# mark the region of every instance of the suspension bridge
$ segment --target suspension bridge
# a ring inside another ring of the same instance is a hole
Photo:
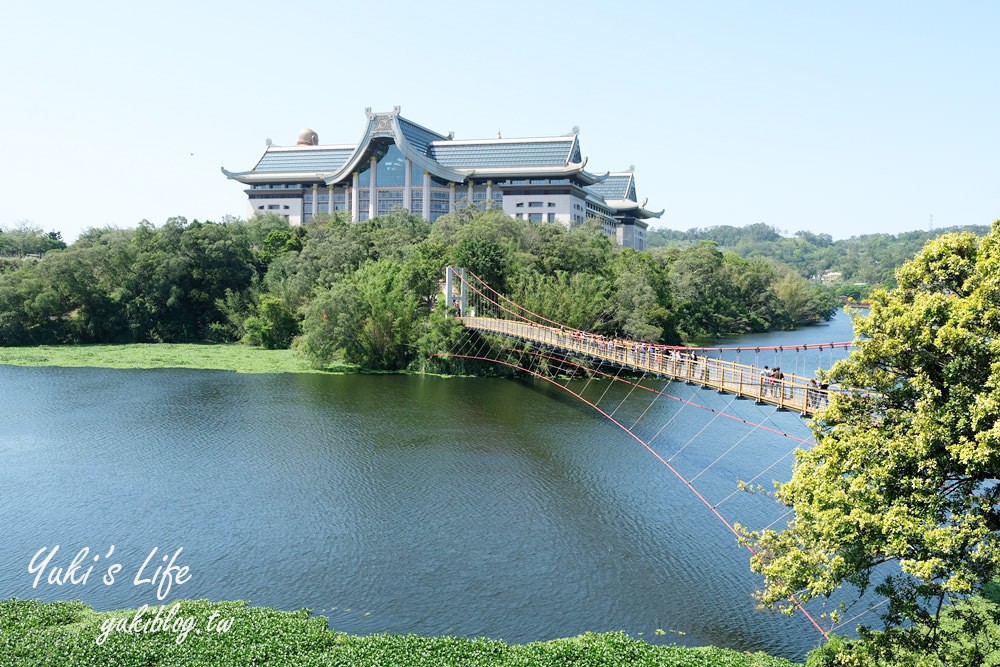
[[[802,373],[792,373],[724,358],[724,353],[750,352],[758,359],[761,352],[801,354],[810,351],[839,350],[842,355],[855,344],[851,341],[776,347],[679,347],[603,336],[566,326],[532,311],[505,297],[469,270],[450,267],[446,270],[444,296],[468,335],[445,356],[504,365],[562,389],[600,414],[652,454],[742,545],[754,553],[754,549],[734,520],[724,515],[722,507],[769,474],[773,474],[799,449],[812,447],[813,440],[793,435],[772,419],[776,412],[791,412],[809,418],[825,408],[833,393],[857,390],[840,387],[829,387]],[[730,481],[730,488],[703,488],[704,474],[738,450],[753,432],[762,432],[792,441],[792,445],[773,460],[754,460],[762,469]],[[639,422],[657,420],[655,406],[662,399],[709,412],[698,432],[671,454],[654,442],[669,428],[676,414],[646,436]],[[684,471],[680,456],[699,447],[695,442],[710,425],[723,418],[746,424],[749,429],[705,465],[703,454],[699,459],[700,470]],[[678,383],[715,391],[730,398],[729,404],[721,409],[698,403],[693,395],[685,399],[670,390]],[[815,618],[817,613],[792,596],[791,600],[809,622],[824,637],[870,612],[870,608],[826,628]],[[732,402],[747,398],[764,413],[758,422],[737,414]],[[641,413],[633,419],[624,417],[624,404],[640,403]],[[770,529],[793,516],[788,509],[765,527]],[[611,385],[623,385],[625,390],[608,398]],[[606,384],[599,397],[591,396],[594,384]],[[724,493],[724,497],[712,499],[710,495]],[[492,343],[505,338],[506,345]],[[640,396],[650,397],[646,403]]]
[[[742,351],[750,348],[699,348],[658,345],[646,342],[610,338],[567,327],[528,310],[504,297],[469,272],[448,267],[445,289],[463,325],[468,329],[501,336],[597,364],[627,369],[642,374],[682,381],[764,404],[810,416],[828,405],[831,388],[815,379],[766,367],[759,367],[711,356],[727,350]],[[811,349],[845,349],[853,346],[851,341],[788,347],[788,352],[796,352]],[[762,348],[784,352],[785,348]],[[751,348],[757,353],[763,349]]]

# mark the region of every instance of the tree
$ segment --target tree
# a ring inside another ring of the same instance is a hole
[[[704,241],[698,245],[680,252],[672,261],[669,270],[670,290],[677,300],[680,311],[681,330],[689,339],[701,336],[717,336],[734,331],[733,318],[735,307],[733,302],[734,288],[724,269],[724,256],[714,242]]]
[[[414,339],[419,297],[406,287],[403,267],[393,259],[366,263],[357,271],[317,295],[307,310],[299,346],[317,367],[324,367],[339,359],[373,370],[401,370],[412,361],[413,353],[410,343]]]
[[[52,250],[66,249],[66,245],[61,238],[61,233],[56,231],[46,233],[39,227],[34,226],[27,221],[20,221],[15,228],[0,228],[0,256],[11,256],[22,257],[26,255],[40,255]]]
[[[944,655],[957,641],[952,631],[971,599],[1000,572],[1000,354],[1000,221],[981,239],[969,233],[950,234],[928,243],[920,254],[897,271],[898,288],[873,293],[870,315],[856,320],[857,352],[831,369],[830,380],[866,390],[837,393],[815,423],[816,447],[799,453],[790,482],[777,486],[776,497],[796,513],[786,530],[746,533],[758,550],[751,567],[766,577],[759,599],[763,604],[790,609],[793,594],[801,600],[828,595],[846,583],[873,590],[887,598],[884,632],[864,636],[882,641],[881,660],[920,647],[923,653]]]
[[[298,332],[299,326],[298,320],[293,312],[289,310],[282,300],[269,294],[262,294],[259,298],[256,313],[246,318],[244,325],[247,342],[269,349],[286,349],[290,347],[293,339]]]

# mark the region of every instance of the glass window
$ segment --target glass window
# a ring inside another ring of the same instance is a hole
[[[518,208],[522,208],[524,206],[524,202],[519,202],[514,205]]]
[[[542,220],[542,214],[540,213],[530,213],[529,216],[529,221],[532,222],[541,222]]]
[[[537,207],[541,207],[543,206],[543,202],[537,201],[532,201],[534,202],[529,202],[528,206],[533,208]]]
[[[358,180],[359,187],[366,187],[370,186],[370,160],[362,160],[360,164],[357,165],[357,170],[359,173],[359,182]]]
[[[551,223],[556,221],[556,214],[551,212],[547,214],[547,221]]]
[[[401,189],[385,190],[378,188],[377,215],[381,216],[387,214],[394,208],[399,208],[403,207],[403,193]]]
[[[377,185],[389,187],[393,186],[400,187],[404,186],[406,165],[404,156],[395,144],[379,146],[375,154],[380,157],[377,164]],[[422,183],[422,176],[418,179],[414,179],[413,183]]]
[[[435,220],[449,212],[450,192],[447,190],[432,190],[430,194],[430,222]]]
[[[551,208],[556,206],[556,203],[554,202],[549,202],[548,201],[547,206]]]

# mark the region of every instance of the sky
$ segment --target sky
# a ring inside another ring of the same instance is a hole
[[[766,223],[789,235],[802,229],[836,238],[993,222],[1000,208],[1000,1],[941,2],[873,0],[816,1],[506,1],[502,3],[412,1],[280,3],[247,1],[87,2],[6,2],[0,52],[0,193],[0,228],[28,223],[72,240],[87,227],[132,227],[144,219],[158,226],[174,215],[203,221],[248,215],[243,187],[220,172],[252,169],[270,139],[277,145],[293,145],[301,128],[313,128],[322,143],[357,143],[366,127],[364,110],[389,111],[400,105],[403,117],[458,139],[562,135],[577,126],[588,170],[599,173],[634,167],[638,194],[652,210],[666,209],[653,226],[673,229]]]

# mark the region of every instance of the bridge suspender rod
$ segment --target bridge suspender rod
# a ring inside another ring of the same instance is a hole
[[[684,484],[684,485],[752,554],[756,555],[756,551],[742,537],[740,533],[693,485],[690,481],[675,468],[644,440],[600,407],[577,393],[561,385],[550,378],[528,368],[505,361],[483,357],[465,357],[496,363],[526,372],[537,378],[550,383],[570,393],[596,411],[629,435],[633,439],[639,443]],[[828,639],[828,634],[805,608],[795,595],[789,596],[796,606],[811,623],[824,637]]]

